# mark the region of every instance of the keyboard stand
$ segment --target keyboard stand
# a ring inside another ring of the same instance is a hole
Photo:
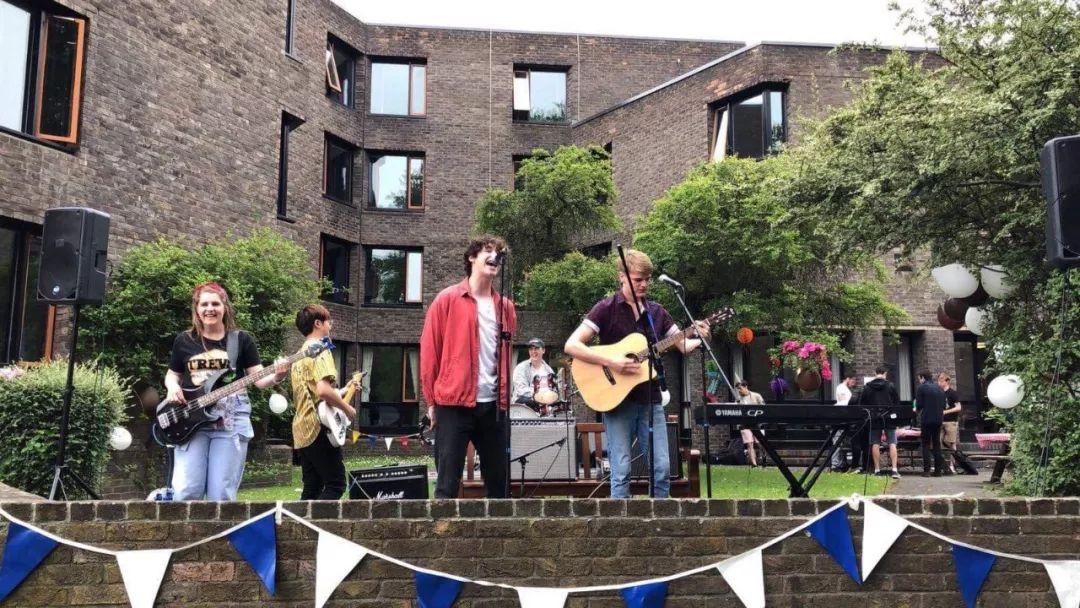
[[[826,438],[808,467],[803,472],[801,476],[797,479],[785,462],[761,432],[758,426],[751,426],[749,429],[788,482],[790,490],[789,498],[809,498],[810,491],[830,461],[833,454],[839,447],[852,433],[852,425],[842,424],[831,426]],[[832,443],[833,438],[837,431],[841,432],[839,439]]]

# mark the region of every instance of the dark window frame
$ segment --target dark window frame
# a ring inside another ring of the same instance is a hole
[[[367,171],[368,185],[367,210],[396,213],[422,211],[426,208],[427,198],[427,177],[426,173],[428,166],[425,152],[405,151],[366,150],[367,161],[366,165]],[[404,157],[406,161],[406,188],[404,206],[399,208],[377,206],[377,198],[374,188],[375,163],[380,159],[388,156],[397,157]],[[413,190],[411,176],[414,161],[419,161],[421,165],[420,173],[421,177],[421,200],[419,205],[412,205],[412,196]]]
[[[326,66],[327,86],[326,97],[349,109],[354,109],[356,102],[356,66],[361,56],[361,53],[338,37],[332,34],[327,34]],[[347,68],[342,67],[343,61],[347,62]],[[345,70],[344,80],[341,76]],[[343,59],[337,58],[339,53]]]
[[[284,52],[288,55],[292,56],[294,52],[295,37],[296,5],[296,0],[287,0],[286,15],[285,46]]]
[[[323,170],[323,196],[334,201],[351,206],[355,206],[353,202],[356,153],[358,149],[355,145],[329,132],[325,132],[324,139]],[[349,154],[348,174],[346,181],[348,190],[344,198],[328,192],[329,180],[329,154],[331,145],[347,150]]]
[[[417,308],[423,306],[423,285],[424,251],[423,247],[390,245],[363,245],[364,263],[364,291],[363,306],[374,308]],[[402,283],[403,292],[401,302],[372,302],[372,258],[374,250],[387,250],[405,252],[405,264]],[[410,253],[420,253],[420,259],[418,271],[420,275],[420,298],[415,300],[408,300],[408,294],[409,276],[408,261]]]
[[[516,101],[512,86],[512,97],[511,101],[512,119],[513,123],[541,125],[567,125],[570,121],[569,79],[571,66],[536,64],[514,64],[512,71],[512,80],[516,81],[519,72],[525,72],[530,86],[533,72],[552,73],[561,73],[564,78],[564,97],[565,101],[562,118],[558,120],[535,120],[531,118],[532,108],[532,97],[530,89],[530,107],[528,111],[514,109]]]
[[[3,0],[7,4],[29,12],[29,28],[26,53],[26,70],[19,129],[0,126],[0,131],[67,152],[75,152],[78,147],[85,75],[86,53],[89,19],[61,5],[50,2],[37,0]],[[48,48],[48,24],[51,20],[66,20],[77,24],[76,42],[70,84],[67,90],[68,100],[67,132],[63,133],[41,132],[43,111],[45,74],[49,57]]]
[[[278,187],[276,203],[276,214],[278,219],[291,221],[287,214],[289,153],[289,144],[291,133],[305,123],[304,119],[284,110],[281,114],[281,122],[279,134],[279,154],[278,177]]]
[[[772,103],[769,93],[779,93],[781,97],[781,132],[778,141],[786,144],[789,135],[788,104],[788,83],[771,81],[757,84],[715,102],[709,105],[709,158],[712,160],[718,134],[719,136],[717,121],[719,111],[723,110],[728,118],[726,127],[724,156],[738,156],[734,148],[734,139],[735,123],[732,111],[734,106],[759,95],[762,95],[761,115],[762,125],[760,142],[763,155],[759,157],[739,157],[760,159],[777,153],[777,149],[770,145],[771,118],[770,114]]]
[[[411,118],[426,118],[428,114],[428,64],[426,58],[388,57],[376,56],[371,58],[368,64],[369,74],[368,113],[373,116]],[[409,69],[407,79],[407,97],[406,102],[407,110],[405,114],[401,114],[373,111],[372,102],[371,96],[375,93],[374,72],[374,66],[377,64],[407,65]],[[413,84],[414,78],[414,70],[418,67],[423,67],[424,71],[423,90],[424,100],[423,107],[420,112],[413,112],[414,90]]]
[[[338,285],[334,284],[331,292],[321,294],[321,300],[344,305],[352,305],[354,291],[351,287],[352,271],[352,258],[356,250],[357,244],[325,233],[320,236],[319,263],[319,276],[323,279],[330,279],[332,284],[335,283],[332,278],[327,276],[326,261],[326,247],[328,243],[340,247],[344,250],[345,264],[343,286],[339,289]]]
[[[31,241],[36,238],[40,240],[42,230],[39,226],[0,217],[0,228],[12,231],[18,235],[11,261],[12,269],[8,287],[12,298],[7,318],[0,318],[0,323],[6,325],[6,339],[0,345],[0,364],[22,361],[20,355],[24,333],[24,329],[28,302],[36,301],[37,285],[31,283]],[[47,361],[52,359],[53,338],[55,330],[56,305],[49,305],[46,312],[42,352],[42,358]]]

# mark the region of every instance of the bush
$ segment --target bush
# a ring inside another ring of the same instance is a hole
[[[68,365],[67,360],[57,360],[30,370],[20,377],[10,380],[0,380],[0,428],[4,429],[4,439],[0,444],[0,480],[7,484],[44,497],[50,491],[57,452],[63,399]],[[116,371],[97,362],[76,365],[65,464],[92,487],[97,487],[109,455],[109,436],[112,428],[124,421],[123,408],[127,386]],[[65,482],[68,498],[81,497],[81,491],[73,484]]]
[[[546,311],[584,314],[599,300],[613,293],[618,285],[618,275],[612,259],[599,260],[588,257],[579,252],[570,252],[560,260],[540,262],[526,276],[523,305],[530,309]]]

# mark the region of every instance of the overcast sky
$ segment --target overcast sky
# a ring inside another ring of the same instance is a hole
[[[370,0],[332,0],[366,23],[504,30],[739,41],[828,42],[873,42],[893,46],[926,46],[926,42],[914,34],[905,34],[897,24],[897,13],[887,10],[888,0],[715,0],[711,1],[665,0],[659,3],[600,0],[542,0],[525,3],[502,0],[412,0],[397,2],[374,2]],[[901,6],[919,6],[919,0],[901,0]]]

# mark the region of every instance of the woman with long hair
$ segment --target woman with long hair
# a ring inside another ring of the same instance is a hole
[[[263,369],[255,341],[249,333],[237,329],[235,312],[226,291],[219,284],[210,282],[197,285],[192,292],[192,328],[176,335],[165,380],[169,401],[185,402],[183,389],[199,388],[214,373],[231,367],[228,352],[228,336],[235,331],[237,344],[235,367],[237,378],[256,373]],[[221,415],[217,422],[205,426],[193,434],[189,441],[175,448],[172,486],[176,500],[235,500],[245,464],[248,443],[254,434],[250,418],[251,405],[246,392],[240,392],[223,399],[213,406],[214,412]],[[258,388],[267,388],[281,381],[288,372],[288,365],[280,360],[275,365],[275,373],[254,383]]]

